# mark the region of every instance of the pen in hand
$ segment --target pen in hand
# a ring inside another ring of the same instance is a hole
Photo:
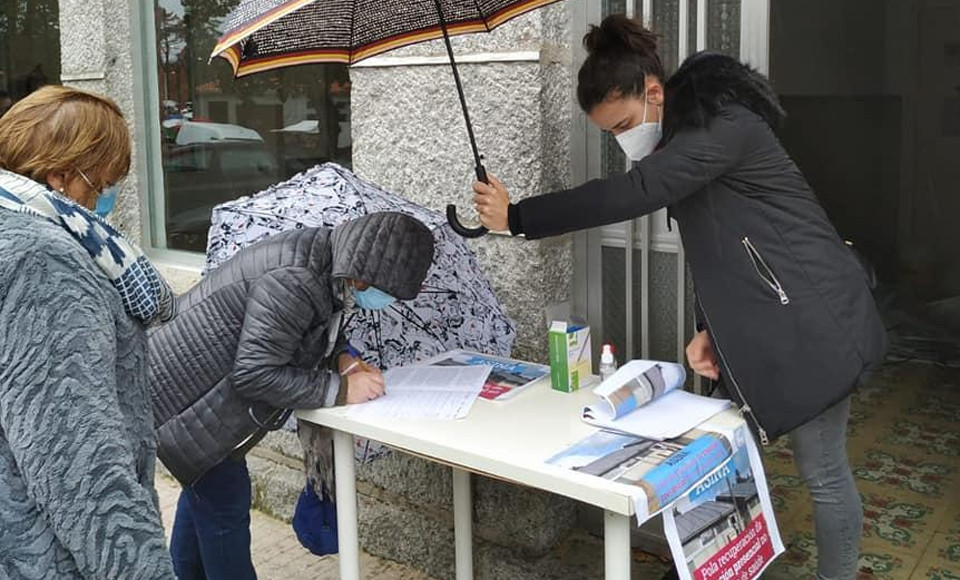
[[[362,358],[356,357],[354,361],[347,366],[341,373],[342,376],[348,376],[354,373],[358,372],[375,373],[380,374],[380,370],[365,362]],[[386,394],[386,388],[383,389],[383,394]]]

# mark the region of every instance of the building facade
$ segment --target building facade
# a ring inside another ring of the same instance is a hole
[[[535,195],[625,169],[626,163],[614,140],[591,128],[573,98],[576,72],[584,55],[579,43],[589,26],[611,12],[639,16],[660,35],[661,51],[669,70],[698,49],[711,49],[738,56],[770,75],[790,115],[780,135],[809,178],[842,235],[854,239],[890,282],[933,302],[960,293],[960,264],[952,257],[960,232],[946,221],[960,212],[955,148],[960,147],[960,5],[952,0],[875,0],[780,2],[773,0],[565,0],[512,21],[492,33],[453,39],[485,164],[519,197]],[[334,161],[413,201],[440,211],[452,201],[469,214],[472,160],[444,50],[437,41],[402,49],[354,66],[308,66],[234,81],[226,61],[207,62],[222,20],[238,0],[2,0],[0,18],[0,111],[38,85],[58,82],[110,95],[124,108],[136,143],[134,164],[112,220],[147,251],[179,291],[198,280],[212,205],[260,190],[319,162]],[[607,341],[631,356],[682,361],[683,347],[693,331],[692,288],[678,234],[662,213],[597,230],[537,242],[492,235],[470,243],[519,330],[515,356],[544,361],[547,323],[555,317],[581,316],[592,325],[595,348]],[[453,559],[449,472],[396,453],[362,468],[364,539],[367,550],[416,565],[439,577],[449,577]],[[478,558],[504,563],[495,577],[536,577],[527,563],[541,557],[576,529],[597,529],[596,516],[563,499],[477,478],[475,489]],[[292,438],[275,434],[250,458],[262,508],[287,517],[299,486],[297,444]],[[398,529],[419,540],[405,542]]]

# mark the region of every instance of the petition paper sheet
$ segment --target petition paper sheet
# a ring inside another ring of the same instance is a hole
[[[492,369],[488,366],[444,367],[411,366],[394,368],[385,372],[386,395],[366,403],[348,406],[348,414],[353,417],[364,418],[421,419],[453,420],[465,417],[482,390]]]

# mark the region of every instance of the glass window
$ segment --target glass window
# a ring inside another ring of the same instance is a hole
[[[350,83],[347,66],[331,64],[295,67],[234,79],[230,65],[222,59],[208,60],[221,31],[221,22],[240,0],[155,0],[156,41],[164,187],[157,194],[162,196],[163,216],[152,216],[155,246],[198,252],[205,251],[211,211],[215,205],[258,192],[315,165],[331,161],[351,167],[350,110]]]
[[[60,83],[60,59],[59,9],[58,0],[2,0],[0,4],[0,116],[7,111],[12,104],[44,85]]]
[[[705,547],[709,545],[716,537],[716,528],[711,528],[701,534],[700,539],[701,547]]]
[[[707,19],[707,48],[736,58],[740,58],[741,12],[741,0],[712,0],[707,3]]]

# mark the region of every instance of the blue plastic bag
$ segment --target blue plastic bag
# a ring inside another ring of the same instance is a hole
[[[315,492],[312,484],[308,481],[297,502],[292,524],[299,542],[312,553],[319,556],[338,553],[338,543],[336,509],[335,503],[325,493],[321,499]]]

